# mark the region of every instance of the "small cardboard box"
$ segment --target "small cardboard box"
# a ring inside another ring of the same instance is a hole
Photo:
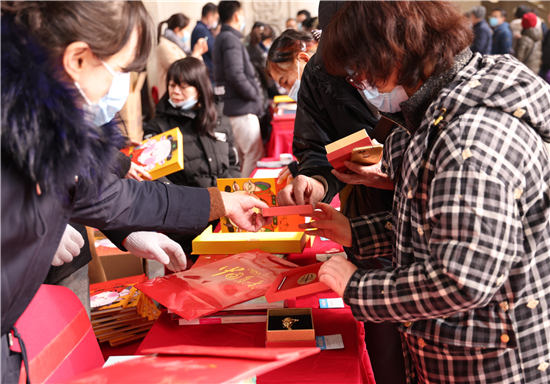
[[[283,309],[268,309],[266,327],[266,348],[287,347],[316,347],[316,342],[315,331],[311,308],[287,308]],[[297,321],[292,324],[291,330],[287,329],[283,326],[283,319],[289,317]]]
[[[327,285],[319,281],[319,270],[322,264],[323,263],[316,263],[310,265],[282,272],[278,276],[270,287],[265,296],[269,303],[273,302],[298,297],[331,289]]]
[[[130,92],[127,100],[120,112],[120,117],[122,118],[123,122],[122,132],[128,135],[129,138],[136,141],[142,141],[143,137],[143,126],[141,102],[141,90],[144,84],[147,75],[146,72],[136,73],[138,72],[131,72],[130,88]]]
[[[210,225],[204,232],[192,241],[193,254],[218,254],[222,253],[231,254],[235,254],[249,251],[253,249],[259,249],[266,252],[279,254],[294,253],[301,253],[305,247],[307,236],[304,232],[267,232],[249,233],[245,232],[237,233],[213,233]]]
[[[107,239],[101,238],[102,234],[96,237],[95,246],[98,255],[106,275],[107,280],[112,280],[144,274],[143,259],[136,256],[128,252],[124,252],[117,248]]]

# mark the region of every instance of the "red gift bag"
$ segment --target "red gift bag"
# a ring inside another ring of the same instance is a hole
[[[185,319],[190,320],[211,314],[233,305],[259,297],[264,295],[280,273],[297,267],[297,265],[260,250],[254,250],[248,252],[240,253],[212,263],[186,271],[150,280],[136,285],[139,290]]]

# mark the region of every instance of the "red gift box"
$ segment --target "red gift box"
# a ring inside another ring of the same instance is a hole
[[[268,303],[298,297],[331,289],[327,285],[319,281],[319,270],[322,264],[321,262],[303,267],[283,272],[277,277],[265,295]]]

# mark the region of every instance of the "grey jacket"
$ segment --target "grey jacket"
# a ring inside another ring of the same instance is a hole
[[[516,57],[528,67],[536,74],[538,74],[542,63],[542,41],[543,37],[542,28],[538,27],[523,29],[521,38],[518,40],[516,50]]]
[[[229,116],[239,116],[249,114],[262,115],[262,107],[261,103],[260,90],[255,80],[255,72],[250,60],[248,53],[241,41],[242,34],[226,24],[222,25],[221,33],[216,38],[212,55],[214,69],[214,76],[217,88],[223,86],[224,115]],[[215,92],[218,94],[223,92]]]

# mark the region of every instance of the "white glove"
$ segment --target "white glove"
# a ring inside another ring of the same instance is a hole
[[[73,257],[80,255],[80,250],[85,244],[84,240],[82,236],[78,231],[68,224],[67,224],[66,228],[53,259],[52,264],[54,266],[60,266],[65,263],[73,261]]]
[[[165,265],[172,271],[177,272],[185,270],[186,266],[186,257],[181,246],[163,234],[155,232],[133,232],[124,240],[123,245],[129,252],[139,257],[147,259],[156,260]]]

